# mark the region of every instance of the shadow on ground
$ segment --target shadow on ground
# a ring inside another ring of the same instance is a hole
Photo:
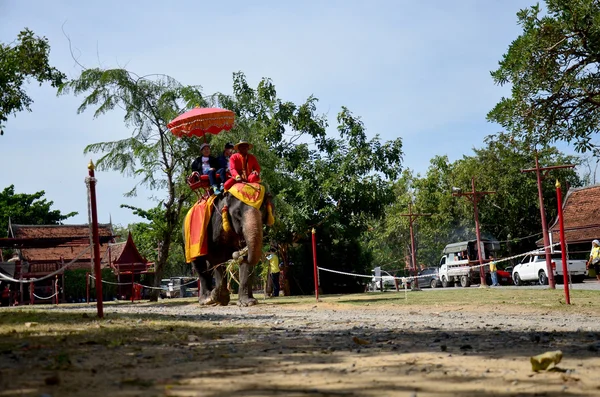
[[[486,370],[465,372],[452,363],[458,357],[471,357],[475,360],[502,360],[527,361],[529,356],[548,350],[562,350],[565,356],[584,361],[599,356],[594,344],[600,339],[600,332],[527,332],[511,330],[511,326],[490,328],[483,324],[476,330],[451,330],[431,327],[415,330],[396,325],[380,328],[377,324],[337,325],[335,330],[326,329],[326,322],[310,321],[292,326],[276,323],[272,314],[245,313],[174,315],[167,313],[111,313],[101,321],[87,313],[75,312],[13,310],[0,312],[0,375],[1,395],[89,395],[109,393],[114,396],[138,395],[227,396],[235,393],[244,396],[366,396],[405,392],[436,393],[431,395],[491,396],[504,394],[497,389],[470,390],[467,386],[480,382],[485,386]],[[533,376],[520,382],[522,389],[517,395],[528,396],[539,395],[535,387],[549,381],[545,376]],[[572,396],[585,395],[564,389],[544,392],[544,396]],[[409,380],[416,378],[427,380],[416,388]],[[437,388],[442,383],[448,386],[446,392]],[[431,360],[421,359],[419,355],[430,356]]]

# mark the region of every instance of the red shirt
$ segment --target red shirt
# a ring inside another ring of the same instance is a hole
[[[260,173],[260,167],[258,162],[255,156],[249,153],[247,155],[245,159],[240,153],[235,153],[230,157],[229,162],[229,166],[231,174],[234,178],[239,174],[245,181],[251,173],[255,171],[255,172]]]

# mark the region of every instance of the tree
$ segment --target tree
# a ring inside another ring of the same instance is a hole
[[[54,203],[43,198],[45,194],[44,190],[31,194],[15,194],[14,184],[0,192],[0,224],[2,227],[0,230],[0,237],[7,237],[7,227],[10,219],[11,223],[17,224],[36,225],[46,225],[57,224],[77,214],[77,212],[71,212],[67,214],[63,214],[58,210],[51,209]]]
[[[474,150],[474,154],[450,163],[446,156],[435,156],[430,162],[430,166],[424,176],[413,176],[407,170],[396,185],[396,201],[387,207],[384,221],[378,223],[369,235],[370,247],[376,254],[374,263],[378,265],[388,264],[395,259],[402,262],[410,253],[410,239],[407,219],[399,215],[408,211],[408,203],[412,201],[414,212],[433,214],[428,217],[421,217],[415,223],[415,232],[417,252],[417,262],[431,266],[438,263],[443,248],[447,244],[476,238],[472,203],[462,198],[452,196],[452,187],[458,187],[466,191],[471,190],[471,178],[475,175],[477,191],[496,191],[496,194],[486,196],[478,203],[481,237],[502,240],[501,254],[519,253],[533,249],[537,240],[541,237],[541,226],[536,179],[534,175],[521,173],[521,169],[530,168],[534,165],[534,154],[526,142],[515,140],[508,134],[497,134],[486,138],[484,148]],[[556,216],[557,208],[555,189],[553,181],[557,178],[573,187],[581,186],[581,180],[573,169],[552,170],[551,179],[543,184],[544,203],[548,221]],[[538,151],[540,165],[546,166],[569,163],[578,164],[580,159],[562,153],[554,147],[546,145]],[[402,268],[394,263],[389,269]]]
[[[319,262],[335,269],[363,270],[369,266],[370,258],[359,242],[370,216],[381,217],[385,206],[393,201],[392,182],[400,172],[402,154],[400,138],[387,142],[381,142],[378,136],[368,140],[364,123],[348,109],[343,107],[337,117],[338,139],[327,135],[328,119],[316,112],[317,99],[312,96],[299,105],[280,99],[271,79],[263,79],[256,89],[250,87],[242,73],[235,73],[234,78],[233,96],[217,95],[218,104],[237,113],[235,134],[252,140],[255,145],[254,150],[261,162],[263,181],[274,195],[277,220],[275,227],[269,229],[267,240],[277,247],[286,271],[291,259],[296,265],[296,278],[300,281],[312,280],[312,275],[299,274],[312,263],[311,242],[311,228],[317,228]],[[328,284],[328,275],[323,275],[323,285]]]
[[[510,45],[497,70],[492,72],[493,80],[499,85],[512,84],[512,94],[510,98],[503,98],[488,115],[488,120],[499,123],[514,135],[526,139],[529,144],[543,144],[559,140],[574,143],[576,150],[582,152],[592,149],[597,152],[599,147],[592,140],[598,130],[600,119],[600,3],[596,0],[546,0],[547,12],[543,15],[539,4],[517,12],[518,22],[523,28],[522,34]]]
[[[508,134],[498,134],[485,139],[486,146],[481,149],[474,149],[474,155],[465,157],[457,161],[454,167],[454,183],[459,187],[469,190],[471,177],[475,176],[477,189],[483,191],[496,191],[496,194],[486,196],[478,205],[482,236],[508,242],[503,251],[522,252],[535,248],[535,241],[541,237],[541,224],[536,177],[530,173],[521,173],[521,169],[532,168],[535,164],[535,154],[526,142],[515,140]],[[581,186],[581,181],[574,169],[560,169],[552,171],[542,186],[545,209],[548,221],[556,217],[558,205],[554,183],[555,179],[574,187]],[[549,166],[563,164],[579,164],[579,158],[561,153],[556,147],[546,145],[537,151],[540,166]],[[469,224],[474,226],[472,206],[469,208]]]
[[[0,135],[3,135],[3,125],[7,120],[9,115],[25,110],[31,111],[30,106],[34,101],[26,94],[23,86],[33,78],[40,84],[48,81],[54,87],[58,87],[67,78],[64,74],[49,64],[50,45],[45,37],[37,37],[29,28],[20,32],[15,43],[6,44],[0,43]]]
[[[132,210],[134,214],[143,218],[148,222],[139,222],[131,224],[124,228],[120,226],[117,230],[120,235],[120,240],[125,241],[130,231],[138,250],[148,261],[157,263],[163,236],[166,231],[167,224],[165,221],[165,209],[159,204],[158,206],[147,210],[126,205],[121,205],[122,208],[128,208]],[[177,228],[172,235],[172,242],[164,268],[163,277],[180,276],[191,274],[191,266],[186,264],[183,241],[183,236],[180,230],[182,228]],[[180,224],[184,221],[182,217]]]
[[[160,248],[155,269],[155,286],[158,287],[167,261],[176,230],[179,231],[183,208],[191,192],[184,182],[187,164],[193,153],[193,143],[185,139],[176,139],[166,126],[168,122],[181,113],[183,109],[206,104],[199,86],[184,86],[170,77],[162,75],[140,76],[123,69],[107,69],[85,69],[78,78],[67,83],[60,88],[59,93],[64,94],[71,92],[76,95],[83,94],[87,95],[78,109],[79,114],[91,107],[95,107],[95,118],[118,107],[124,111],[124,123],[132,129],[132,135],[117,141],[91,144],[85,148],[84,153],[103,153],[97,164],[99,170],[115,170],[125,175],[139,178],[139,182],[126,195],[132,196],[137,194],[137,187],[141,185],[163,193],[157,200],[162,210],[161,227],[157,229],[157,237]],[[152,299],[159,298],[157,292]]]

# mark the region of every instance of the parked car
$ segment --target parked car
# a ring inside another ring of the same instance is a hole
[[[368,291],[378,291],[381,287],[381,282],[382,282],[384,290],[390,288],[396,289],[396,282],[395,277],[386,271],[381,269],[381,276],[379,277],[375,276],[375,271],[372,271],[372,276],[371,282],[368,286]]]
[[[514,285],[514,283],[512,277],[512,271],[513,267],[511,266],[507,266],[509,267],[503,268],[498,267],[497,270],[497,275],[498,283],[501,285]],[[486,281],[487,285],[492,285],[491,275],[490,273],[486,273]]]
[[[509,266],[503,269],[498,268],[497,272],[498,282],[499,284],[504,285],[514,285],[512,274],[513,266]]]
[[[418,284],[420,288],[430,287],[433,288],[441,287],[442,283],[439,274],[439,269],[435,267],[430,267],[423,270],[418,273],[419,278],[418,280]]]
[[[525,256],[519,264],[515,266],[512,273],[512,277],[515,285],[522,285],[526,282],[538,282],[542,285],[548,284],[548,277],[547,273],[545,255],[544,251],[539,251],[536,253]],[[572,281],[576,283],[583,282],[587,274],[586,265],[586,260],[574,260],[568,259],[568,270]],[[556,251],[551,254],[553,275],[556,282],[562,282],[563,277],[562,260],[561,252]]]

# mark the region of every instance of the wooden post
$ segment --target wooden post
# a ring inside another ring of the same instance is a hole
[[[549,171],[557,169],[570,168],[574,168],[574,165],[563,165],[544,167],[540,167],[537,150],[535,153],[535,168],[521,170],[522,173],[536,171],[538,192],[538,196],[542,226],[542,230],[544,245],[546,264],[546,269],[549,287],[551,289],[555,289],[555,283],[551,257],[551,249],[549,239],[547,224],[544,207],[542,186],[542,182],[547,175]]]
[[[56,275],[55,278],[54,284],[55,304],[58,305],[59,303],[59,297],[58,280],[58,275]]]
[[[317,302],[319,299],[319,290],[318,292],[319,286],[318,272],[317,261],[316,240],[316,231],[313,227],[312,232],[312,242],[313,254],[314,274],[315,294]]]
[[[34,298],[35,300],[34,293],[34,283],[32,282],[30,282],[30,292],[29,290],[30,298],[30,305],[33,305],[34,303]]]
[[[103,318],[103,303],[101,270],[100,259],[100,248],[98,224],[97,214],[96,193],[95,186],[96,182],[95,173],[94,174],[95,166],[91,160],[88,166],[89,174],[88,180],[89,182],[89,194],[92,222],[90,226],[92,230],[93,249],[94,263],[95,282],[97,305],[97,315],[99,318]]]
[[[558,214],[560,234],[560,240],[561,252],[563,275],[563,279],[564,289],[566,304],[570,305],[569,283],[568,270],[568,264],[566,254],[566,244],[564,232],[564,223],[562,205],[562,197],[561,186],[560,182],[556,179],[556,187],[558,206]]]
[[[90,274],[88,271],[86,274],[86,301],[88,305],[90,302]]]

